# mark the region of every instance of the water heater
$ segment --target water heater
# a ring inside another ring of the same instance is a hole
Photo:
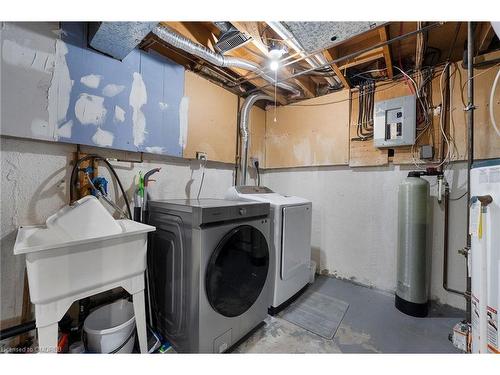
[[[419,317],[425,317],[428,312],[427,254],[427,236],[428,216],[429,182],[421,177],[422,173],[418,172],[410,172],[407,178],[403,180],[399,187],[398,198],[398,233],[397,266],[397,282],[395,300],[396,308],[408,315]]]
[[[472,167],[471,175],[470,229],[471,241],[469,272],[471,276],[471,308],[472,342],[471,348],[473,353],[499,353],[498,312],[500,293],[500,188],[500,159],[476,162]]]

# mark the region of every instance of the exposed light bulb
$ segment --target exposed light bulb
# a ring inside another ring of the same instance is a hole
[[[279,67],[279,61],[274,60],[270,62],[270,69],[273,71],[277,71]]]

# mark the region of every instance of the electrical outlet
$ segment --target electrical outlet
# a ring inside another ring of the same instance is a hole
[[[250,163],[253,168],[257,168],[257,165],[259,165],[259,161],[258,157],[250,157]]]
[[[196,154],[196,159],[202,161],[207,161],[208,158],[207,153],[199,151],[197,151]]]

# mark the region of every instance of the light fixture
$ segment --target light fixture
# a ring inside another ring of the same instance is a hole
[[[277,71],[279,67],[279,61],[282,57],[283,55],[287,53],[287,49],[286,48],[283,44],[275,42],[276,41],[271,41],[269,47],[268,56],[270,60],[270,69],[273,71]]]

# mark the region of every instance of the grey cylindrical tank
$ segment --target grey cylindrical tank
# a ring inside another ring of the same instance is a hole
[[[397,281],[395,305],[401,311],[409,315],[422,317],[427,315],[428,295],[427,272],[426,267],[427,257],[426,253],[428,217],[429,183],[425,179],[411,174],[403,180],[399,187],[398,200],[398,238],[397,261]]]

